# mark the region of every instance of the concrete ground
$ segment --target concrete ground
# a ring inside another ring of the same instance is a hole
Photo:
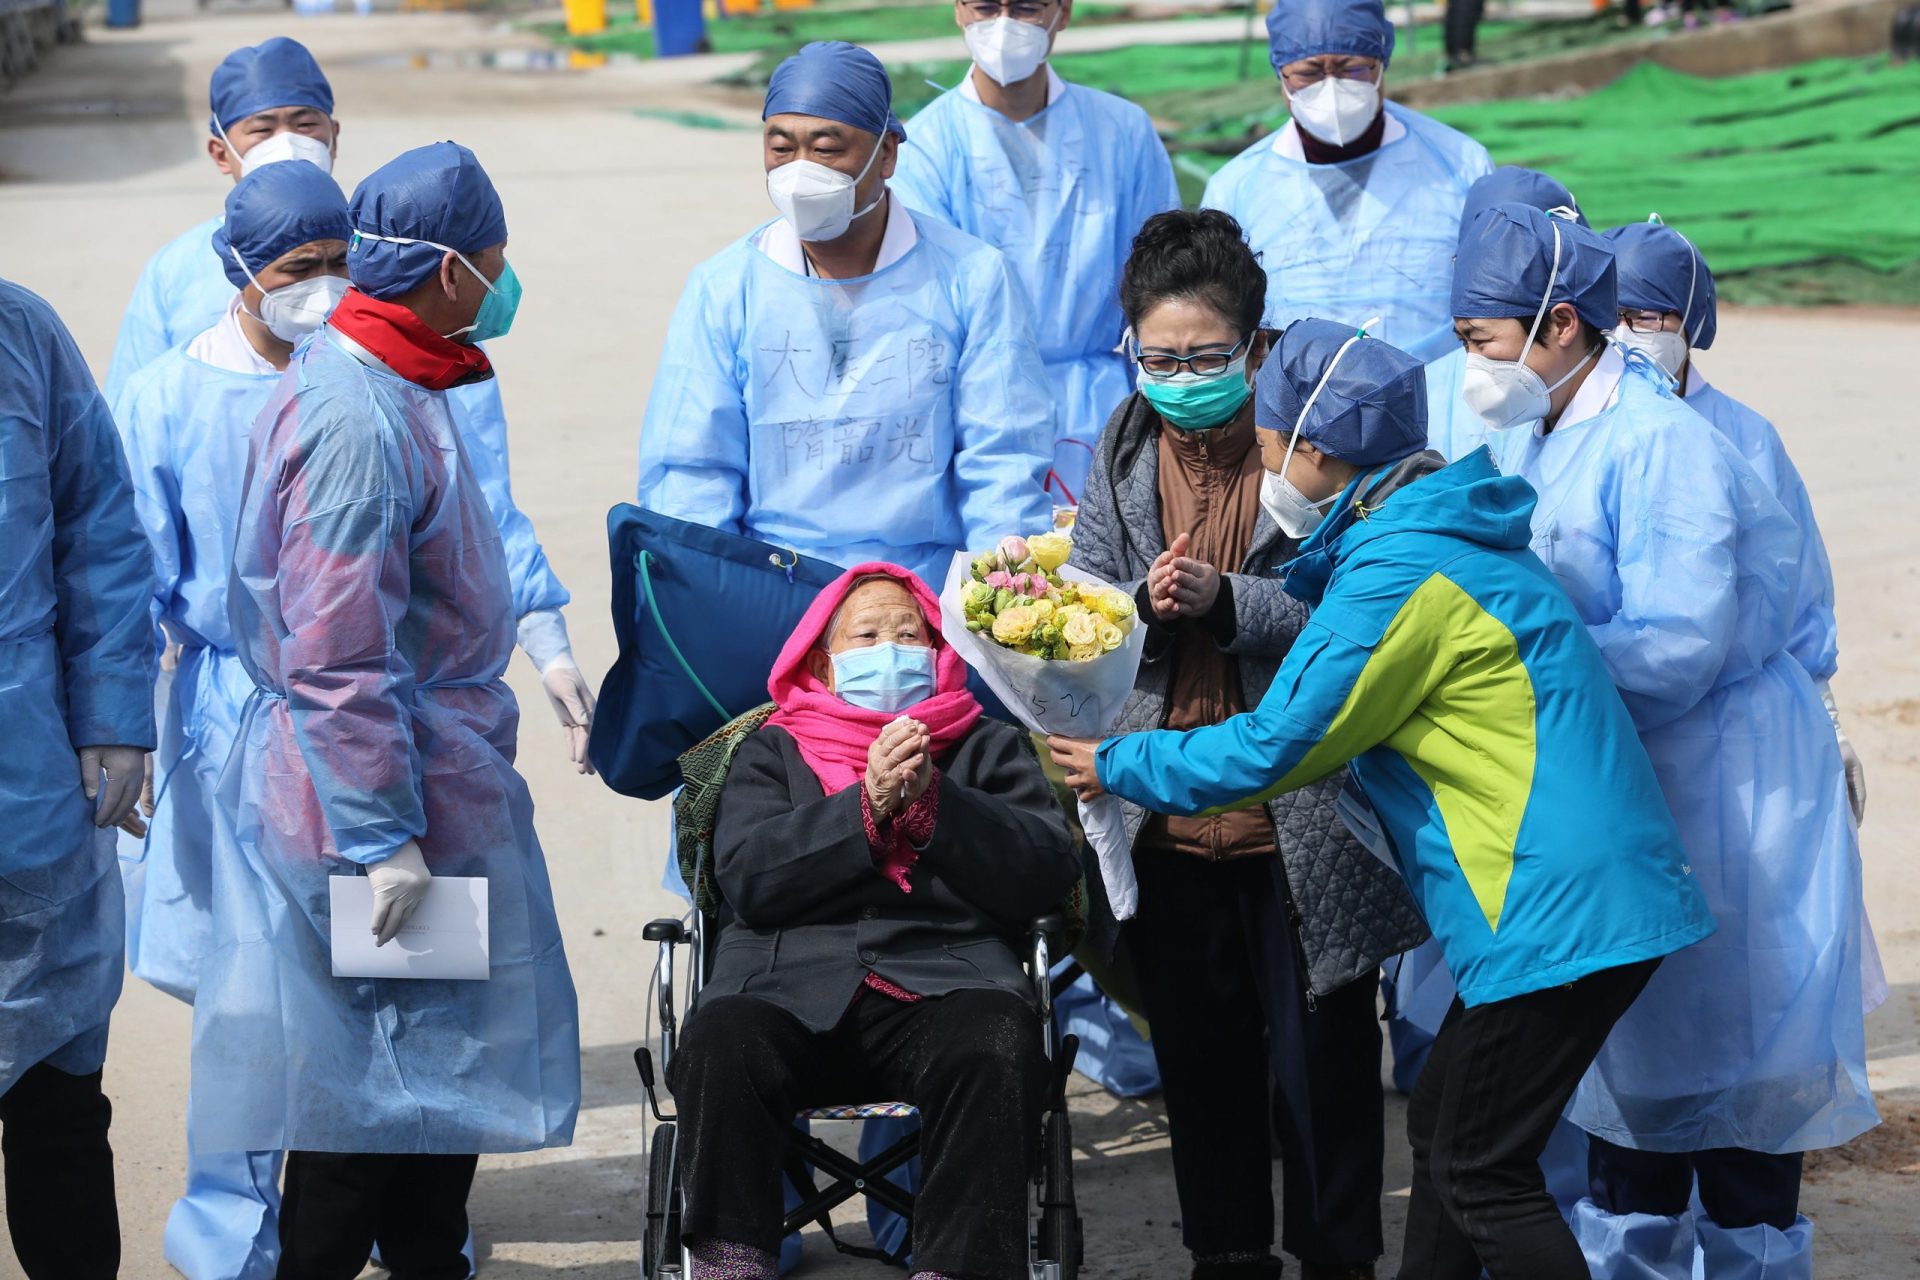
[[[665,117],[687,109],[740,118],[702,93],[695,63],[542,74],[455,67],[452,56],[527,44],[483,20],[447,14],[296,21],[276,7],[198,16],[180,0],[150,0],[148,26],[59,51],[0,104],[0,271],[52,299],[102,373],[125,299],[144,260],[162,242],[218,209],[225,187],[204,156],[205,83],[215,61],[233,46],[291,32],[314,46],[334,81],[343,129],[339,175],[346,186],[405,147],[449,136],[475,147],[499,184],[510,216],[513,258],[528,290],[518,325],[496,350],[514,428],[516,491],[575,598],[568,612],[582,666],[598,673],[612,660],[603,512],[632,495],[638,423],[668,317],[688,268],[768,215],[753,132],[682,127]],[[1893,986],[1892,1000],[1868,1022],[1874,1076],[1889,1123],[1844,1150],[1815,1157],[1804,1202],[1819,1224],[1820,1274],[1833,1280],[1881,1280],[1920,1273],[1920,870],[1908,834],[1920,826],[1920,550],[1909,480],[1920,461],[1909,382],[1920,318],[1908,313],[1728,313],[1707,367],[1716,381],[1770,413],[1781,426],[1817,500],[1837,571],[1845,657],[1835,691],[1870,772],[1873,796],[1865,837],[1869,901]],[[522,747],[580,992],[587,1097],[573,1148],[483,1162],[471,1205],[488,1277],[630,1277],[638,1250],[643,1110],[629,1055],[641,1035],[650,952],[640,926],[675,906],[658,888],[666,814],[571,774],[533,672],[518,661],[511,676],[526,712]],[[180,1181],[189,1020],[186,1008],[131,980],[117,1014],[109,1065],[128,1277],[166,1277],[160,1229]],[[1118,1103],[1084,1087],[1074,1099],[1090,1276],[1165,1277],[1183,1271],[1162,1109],[1154,1102]],[[1392,1271],[1407,1180],[1399,1103],[1392,1105],[1385,1208]],[[842,1263],[816,1238],[808,1245],[808,1275],[879,1274],[868,1264]],[[0,1248],[0,1278],[19,1273]]]

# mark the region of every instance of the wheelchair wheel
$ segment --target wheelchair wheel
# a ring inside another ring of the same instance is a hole
[[[664,1122],[656,1127],[652,1138],[646,1194],[646,1214],[641,1254],[645,1280],[678,1280],[682,1275],[680,1232],[680,1206],[681,1198],[676,1159],[676,1125]]]

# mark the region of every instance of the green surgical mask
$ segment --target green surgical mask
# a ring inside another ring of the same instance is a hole
[[[1190,432],[1217,429],[1230,421],[1248,400],[1252,389],[1245,376],[1248,355],[1244,352],[1219,373],[1203,375],[1185,371],[1159,377],[1142,369],[1139,374],[1139,389],[1163,419],[1179,430]]]
[[[477,343],[505,336],[510,330],[522,296],[522,286],[510,261],[504,265],[498,280],[488,283],[483,275],[479,277],[489,290],[476,315],[474,324],[463,333],[449,336],[463,337],[469,343]]]

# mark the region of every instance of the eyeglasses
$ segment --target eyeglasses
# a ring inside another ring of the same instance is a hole
[[[1229,350],[1198,352],[1183,356],[1167,353],[1143,353],[1136,349],[1132,354],[1136,363],[1149,374],[1164,377],[1176,375],[1184,369],[1200,376],[1212,376],[1224,372],[1247,344],[1248,339],[1244,338]]]
[[[1620,313],[1622,322],[1626,324],[1632,332],[1647,334],[1662,332],[1665,328],[1665,312],[1641,309],[1637,310],[1622,309]]]
[[[1044,17],[1053,6],[1050,0],[1043,2],[1039,0],[1013,0],[1004,3],[993,0],[966,0],[963,6],[979,21],[988,21],[1005,14],[1021,21],[1034,22]]]
[[[1290,68],[1283,73],[1283,81],[1288,89],[1298,91],[1315,85],[1327,78],[1328,72],[1317,64],[1297,70]],[[1370,63],[1354,63],[1341,66],[1332,73],[1335,78],[1359,82],[1372,82],[1379,73],[1379,65]]]

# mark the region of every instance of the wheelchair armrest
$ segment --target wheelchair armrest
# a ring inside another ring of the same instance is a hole
[[[688,939],[685,927],[679,919],[671,918],[654,919],[643,927],[643,939],[650,942],[683,943]]]
[[[1029,934],[1042,935],[1050,939],[1063,935],[1066,930],[1066,920],[1059,912],[1051,912],[1032,919],[1028,927]]]

